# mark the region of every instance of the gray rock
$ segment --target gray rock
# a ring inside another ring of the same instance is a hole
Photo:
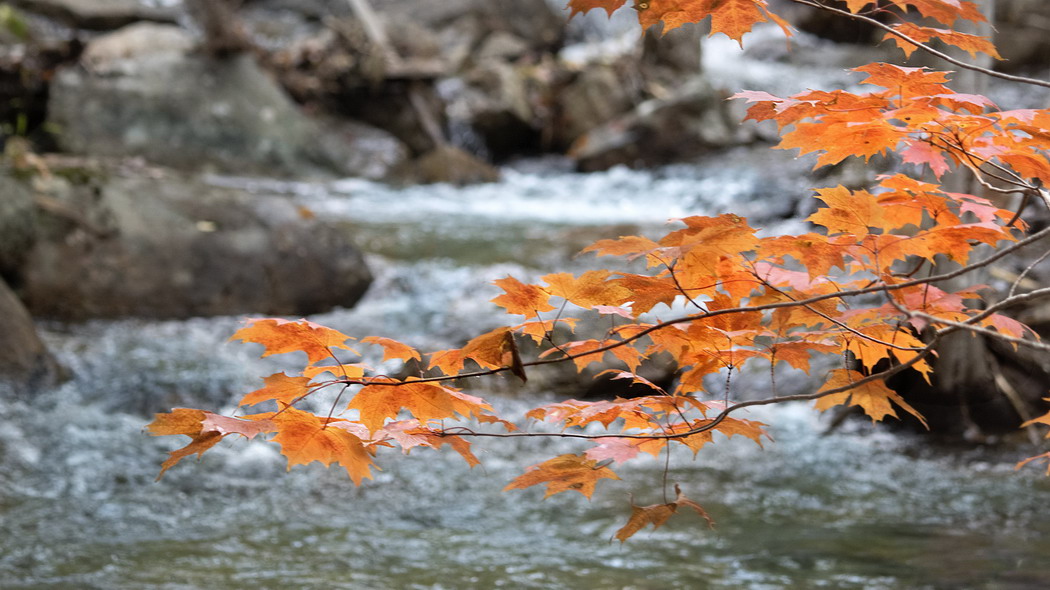
[[[116,31],[97,37],[86,46],[81,56],[81,63],[92,72],[96,74],[112,73],[118,74],[122,65],[129,61],[147,57],[170,56],[178,57],[188,54],[197,43],[192,35],[184,29],[174,25],[140,22],[122,28]],[[131,63],[126,66],[133,69],[135,64]]]
[[[0,279],[0,397],[10,395],[24,395],[36,389],[53,384],[64,377],[64,371],[47,349],[37,333],[33,321],[23,305],[2,279]]]
[[[526,41],[530,46],[551,48],[559,46],[564,38],[567,19],[554,11],[546,0],[446,0],[439,2],[431,0],[385,0],[374,4],[376,10],[394,22],[407,20],[417,22],[434,29],[441,29],[461,19],[472,18],[484,21],[488,30],[509,32]]]
[[[574,80],[565,87],[559,98],[562,121],[557,130],[559,143],[569,144],[590,131],[630,111],[639,99],[640,91],[626,80],[625,72],[614,64],[594,63],[580,71]]]
[[[146,20],[173,22],[176,17],[176,11],[170,8],[152,7],[139,0],[10,0],[12,4],[27,11],[50,17],[63,22],[75,28],[94,29],[114,29],[137,21]]]
[[[420,182],[427,183],[447,183],[459,185],[497,181],[500,176],[498,169],[460,149],[449,145],[442,145],[421,156],[416,163],[416,174]]]
[[[32,194],[26,185],[0,173],[0,277],[13,277],[22,266],[36,237],[36,212]]]
[[[333,154],[343,154],[343,160],[339,162],[338,168],[352,173],[351,175],[376,180],[389,180],[394,172],[408,161],[410,154],[407,146],[391,133],[358,121],[343,119],[321,120],[325,130],[318,138],[322,148]]]
[[[468,131],[479,139],[485,152],[497,161],[513,154],[538,150],[540,130],[536,127],[540,118],[534,110],[534,105],[541,102],[533,95],[537,81],[528,66],[517,66],[492,58],[482,62],[459,78],[452,78],[442,81],[437,88],[447,103],[446,114],[454,138],[457,130]]]
[[[93,73],[77,66],[60,69],[52,85],[49,107],[52,122],[59,131],[59,142],[66,151],[95,156],[139,156],[160,164],[185,169],[209,168],[222,171],[303,176],[323,174],[358,175],[361,171],[349,167],[359,146],[334,140],[318,141],[325,133],[301,111],[249,55],[218,61],[171,51],[159,53],[147,53],[107,61],[104,73]]]
[[[508,32],[502,31],[495,31],[484,40],[477,52],[478,61],[491,60],[501,60],[512,61],[526,54],[529,49],[528,43],[522,39]]]
[[[128,172],[114,170],[86,174],[88,180],[75,186],[59,177],[41,185],[52,205],[42,214],[38,237],[23,266],[21,278],[23,301],[36,317],[70,320],[121,317],[177,318],[248,313],[303,315],[355,304],[372,280],[367,265],[343,228],[319,220],[284,196],[260,194],[206,184],[198,179],[158,168]]]
[[[578,140],[570,151],[581,171],[592,171],[606,169],[615,165],[652,166],[684,160],[718,148],[724,148],[740,142],[737,132],[730,124],[724,108],[723,100],[704,77],[695,77],[668,98],[645,101],[626,115],[611,120],[593,129]]]

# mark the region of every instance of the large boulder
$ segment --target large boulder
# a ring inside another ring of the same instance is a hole
[[[23,300],[35,317],[77,320],[131,316],[169,318],[249,313],[304,315],[355,304],[367,288],[372,276],[345,229],[318,219],[285,196],[257,194],[235,188],[214,186],[194,177],[162,169],[79,168],[52,161],[53,178],[36,178],[41,210],[37,238],[22,266],[19,278]],[[76,185],[65,179],[77,178]]]
[[[0,397],[11,395],[21,395],[54,383],[63,377],[64,372],[48,351],[38,334],[30,316],[19,300],[2,279],[0,279]]]
[[[52,124],[58,129],[60,146],[69,152],[99,156],[140,156],[157,163],[178,168],[284,175],[384,176],[386,169],[377,173],[373,162],[360,168],[361,153],[377,149],[396,165],[401,148],[393,137],[384,142],[373,141],[381,131],[370,132],[365,142],[357,142],[342,129],[323,128],[305,115],[248,54],[218,61],[190,53],[188,33],[167,25],[137,24],[95,40],[85,50],[83,65],[63,68],[57,74],[51,87],[49,109]]]

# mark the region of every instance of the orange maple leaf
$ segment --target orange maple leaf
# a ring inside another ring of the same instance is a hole
[[[357,392],[347,408],[360,411],[360,420],[370,431],[375,432],[382,428],[386,419],[395,418],[402,409],[406,410],[422,423],[432,420],[439,420],[458,416],[466,417],[492,410],[491,406],[479,398],[461,392],[432,382],[414,382],[410,381],[403,383],[390,380],[389,384],[373,382]]]
[[[524,488],[540,484],[547,484],[545,498],[557,493],[571,490],[579,492],[589,499],[593,494],[597,481],[604,478],[617,480],[621,479],[608,467],[599,466],[598,462],[576,454],[564,454],[528,468],[526,472],[515,479],[505,487],[504,491]]]
[[[614,12],[625,4],[628,0],[569,0],[568,7],[571,9],[570,18],[578,13],[585,13],[593,9],[600,8],[605,10],[610,17]]]
[[[985,22],[986,18],[975,3],[968,0],[890,0],[903,11],[907,11],[909,6],[915,8],[921,15],[931,18],[949,26],[959,19],[969,20],[973,22]]]
[[[555,296],[561,297],[578,306],[588,309],[599,305],[618,306],[628,300],[632,293],[616,280],[610,280],[611,272],[606,270],[593,270],[576,277],[568,273],[558,273],[545,275],[541,279],[547,283],[549,292]]]
[[[352,338],[336,330],[305,320],[292,321],[275,318],[255,318],[246,320],[247,326],[234,333],[230,339],[261,344],[266,348],[262,357],[290,352],[301,351],[307,353],[310,365],[327,358],[334,358],[333,349],[343,349],[358,353],[345,343]]]
[[[191,437],[191,442],[185,446],[169,453],[169,457],[162,463],[162,467],[156,479],[160,480],[167,470],[179,463],[183,458],[196,454],[200,457],[203,453],[219,442],[223,436],[219,433],[212,431],[202,432],[202,422],[205,418],[206,412],[199,410],[183,408],[175,408],[171,412],[155,414],[154,421],[145,426],[152,436],[175,435],[185,435]]]
[[[281,452],[287,457],[289,470],[295,464],[307,464],[317,461],[327,466],[334,462],[344,467],[354,483],[359,486],[364,478],[371,479],[372,457],[360,438],[343,427],[346,421],[335,419],[327,420],[311,413],[299,410],[293,407],[287,407],[272,418],[277,428],[277,435],[271,440],[281,445]]]
[[[310,377],[297,377],[289,376],[282,372],[274,374],[264,379],[265,386],[247,394],[239,401],[239,405],[252,405],[271,400],[275,400],[290,405],[296,400],[306,395],[309,391]]]
[[[506,309],[507,313],[522,315],[527,319],[531,317],[538,317],[538,313],[554,310],[556,308],[548,303],[552,293],[538,285],[525,284],[512,277],[508,277],[494,281],[495,284],[503,289],[505,293],[491,300],[495,304]]]
[[[680,487],[677,483],[675,487],[676,499],[672,502],[641,507],[632,504],[632,514],[628,521],[622,528],[618,530],[615,536],[622,543],[646,526],[652,524],[654,529],[659,528],[680,508],[689,508],[707,521],[709,527],[713,529],[715,525],[714,521],[704,509],[699,504],[682,494]]]
[[[933,39],[937,39],[947,44],[967,51],[972,57],[976,57],[978,53],[983,53],[997,59],[1002,60],[993,43],[987,38],[955,31],[921,26],[908,22],[892,25],[894,30],[920,43],[926,43]],[[892,39],[908,58],[919,46],[891,33],[886,33],[882,40]]]
[[[383,362],[393,359],[404,361],[414,360],[418,361],[421,360],[421,355],[415,348],[395,340],[389,338],[369,336],[361,340],[362,343],[380,345],[384,350]]]
[[[815,407],[819,410],[824,411],[836,405],[843,404],[861,407],[868,416],[874,421],[881,421],[886,415],[898,417],[890,402],[892,402],[917,418],[928,428],[924,417],[881,381],[876,380],[855,387],[847,391],[828,395],[817,399]],[[858,372],[846,369],[837,369],[830,373],[826,382],[820,391],[828,390],[846,386],[861,380],[864,376]]]
[[[882,227],[884,212],[877,199],[865,190],[852,192],[842,186],[818,190],[818,198],[829,206],[820,209],[806,220],[823,226],[828,229],[829,234],[843,233],[861,236],[869,234],[869,227]]]

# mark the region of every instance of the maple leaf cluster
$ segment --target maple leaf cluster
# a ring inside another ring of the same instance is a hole
[[[587,448],[533,465],[506,486],[507,491],[544,484],[547,496],[572,490],[590,498],[600,481],[620,479],[612,468],[643,454],[654,456],[685,446],[694,454],[721,438],[740,436],[762,445],[766,424],[730,415],[748,406],[810,399],[821,412],[837,405],[857,406],[875,422],[902,411],[925,423],[921,414],[883,380],[909,367],[930,379],[932,347],[945,335],[959,329],[993,336],[1017,345],[1034,345],[1035,335],[1027,327],[997,312],[1010,302],[986,305],[977,284],[950,292],[942,282],[991,262],[976,256],[983,246],[999,248],[998,257],[1039,239],[1045,232],[1029,235],[1018,214],[983,196],[950,192],[936,182],[950,169],[969,171],[985,188],[1034,196],[1050,205],[1042,185],[1050,180],[1050,110],[1000,111],[988,98],[951,91],[947,73],[880,63],[855,68],[866,76],[867,92],[808,91],[786,98],[749,90],[733,97],[749,102],[748,118],[775,123],[783,134],[779,148],[817,154],[817,167],[849,159],[891,154],[934,178],[897,173],[881,177],[868,191],[831,187],[815,190],[822,207],[808,218],[814,230],[798,235],[762,236],[737,214],[686,217],[660,239],[628,235],[595,243],[584,251],[634,261],[636,272],[601,270],[548,274],[532,285],[509,276],[494,282],[503,292],[492,301],[520,320],[471,339],[463,347],[424,354],[396,340],[371,336],[360,340],[305,320],[254,319],[231,338],[263,346],[263,356],[302,351],[307,361],[299,373],[266,376],[263,387],[244,395],[240,405],[269,404],[274,409],[229,417],[184,407],[157,416],[148,428],[154,435],[186,435],[191,441],[163,462],[161,475],[184,458],[202,454],[228,435],[271,437],[292,466],[316,461],[342,466],[356,485],[371,477],[382,448],[435,449],[448,445],[474,467],[470,439],[480,436],[555,436],[580,440]],[[456,379],[508,373],[523,379],[543,365],[567,362],[581,371],[596,363],[609,368],[602,373],[647,387],[651,393],[637,398],[596,401],[567,400],[531,410],[524,418],[561,426],[559,432],[529,432],[496,415],[490,403],[450,385]],[[761,0],[634,0],[642,27],[663,23],[663,31],[710,17],[712,30],[739,40],[756,22],[775,21],[790,35],[790,27]],[[815,355],[842,358],[842,366],[825,374],[823,388],[808,394],[769,397],[738,402],[705,387],[705,377],[759,364],[810,373]],[[949,27],[957,20],[983,20],[973,3],[962,0],[847,0],[848,15],[889,8],[914,11]],[[902,21],[887,32],[907,54],[934,38],[971,52],[995,53],[990,43],[977,37]],[[675,501],[633,509],[629,521],[615,536],[623,541],[647,525],[660,526],[681,507],[711,521],[705,510],[675,487]],[[424,370],[405,379],[380,375],[363,363],[351,344],[382,348],[384,359],[415,363]],[[677,369],[674,387],[667,391],[640,376],[640,368],[655,357],[672,359]],[[590,312],[605,316],[614,326],[597,338],[565,339]],[[302,410],[301,402],[326,387],[344,391],[326,415]],[[570,0],[573,14],[601,7],[611,14],[627,0]],[[544,349],[537,359],[522,359],[518,345],[527,339]],[[935,274],[942,261],[956,262],[962,270]],[[1050,413],[1031,422],[1050,424]]]

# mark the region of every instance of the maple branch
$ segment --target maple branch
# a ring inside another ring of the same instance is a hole
[[[1050,226],[995,252],[984,259],[945,273],[889,285],[881,284],[863,288],[833,292],[800,300],[720,309],[697,314],[692,314],[654,324],[624,339],[582,353],[568,354],[559,358],[536,360],[522,363],[523,367],[539,366],[564,362],[591,355],[601,354],[640,339],[652,333],[670,326],[728,314],[771,310],[794,307],[801,307],[830,299],[850,297],[896,290],[953,279],[990,264],[1050,235]],[[385,385],[394,386],[433,382],[442,382],[468,378],[488,376],[510,371],[512,367],[500,367],[492,369],[424,378],[406,382],[383,383]],[[373,382],[367,379],[335,380],[339,383],[367,385]],[[1004,336],[992,331],[996,337]]]
[[[1045,352],[1050,352],[1050,345],[1041,342],[1020,338],[1010,336],[990,329],[977,326],[964,322],[959,322],[942,318],[921,312],[913,311],[908,311],[908,316],[924,319],[931,323],[942,324],[954,329],[950,331],[965,330],[995,338],[1010,343],[1024,346]],[[948,333],[949,329],[945,328],[937,331],[937,333]],[[1050,289],[1046,291],[1050,294]]]
[[[1013,171],[994,161],[977,158],[973,153],[966,149],[962,142],[957,138],[945,133],[954,140],[954,144],[941,137],[944,142],[944,148],[957,151],[964,156],[968,162],[959,162],[972,172],[976,180],[986,189],[996,193],[1010,194],[1022,190],[1036,190],[1035,186]],[[1018,187],[1013,189],[1006,189],[993,186],[981,177],[986,174],[995,179]],[[1013,178],[1008,178],[981,170],[982,165],[988,165]],[[929,143],[937,147],[941,147],[930,141]]]
[[[791,2],[830,12],[845,17],[863,22],[880,29],[918,47],[930,54],[962,68],[1005,80],[1043,87],[1050,88],[1050,82],[1027,77],[1002,73],[980,66],[964,62],[945,53],[937,50],[875,19],[859,14],[829,6],[813,0],[790,0]]]
[[[543,438],[566,438],[592,440],[603,438],[658,440],[668,440],[684,438],[712,430],[733,413],[748,407],[777,404],[792,401],[810,401],[831,395],[847,392],[863,385],[888,378],[914,365],[931,354],[933,348],[940,339],[941,334],[935,334],[928,345],[914,357],[890,368],[838,387],[806,394],[799,394],[739,402],[729,406],[705,424],[683,432],[668,434],[637,434],[631,433],[591,434],[562,432],[548,433],[526,432],[493,433],[475,431],[467,427],[454,427],[434,432],[438,436],[459,436],[501,438],[536,437]]]

